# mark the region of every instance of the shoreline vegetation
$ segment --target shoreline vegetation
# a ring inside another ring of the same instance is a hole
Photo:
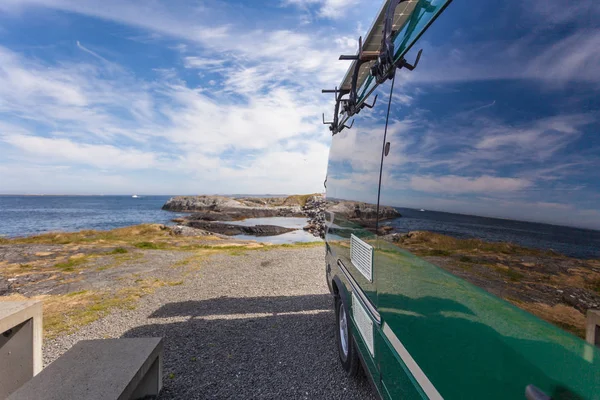
[[[324,197],[319,194],[297,196],[260,198],[231,198],[220,196],[181,196],[170,199],[162,209],[189,213],[186,217],[172,219],[177,225],[144,224],[104,231],[85,230],[71,233],[52,233],[16,238],[0,238],[0,301],[34,299],[44,300],[45,333],[50,337],[70,332],[107,314],[111,309],[134,307],[138,299],[164,286],[175,286],[183,283],[187,275],[198,273],[204,260],[215,254],[226,254],[234,257],[243,256],[250,251],[266,251],[277,248],[296,248],[304,246],[323,246],[322,242],[275,245],[231,238],[240,231],[257,236],[281,234],[290,229],[272,225],[240,226],[225,223],[247,218],[284,217],[308,217],[308,225],[303,229],[317,236],[324,236]],[[395,233],[383,231],[384,237],[398,246],[467,281],[580,337],[585,335],[585,314],[587,310],[600,307],[600,260],[571,258],[549,250],[539,250],[508,243],[456,238],[426,231]],[[336,201],[332,207],[338,215],[368,228],[377,218],[373,205],[355,202]],[[391,207],[382,207],[379,214],[385,219],[397,218],[401,215]]]
[[[322,242],[274,245],[244,240],[236,240],[210,234],[198,236],[182,236],[173,227],[157,224],[145,224],[105,231],[87,230],[69,233],[53,233],[10,239],[0,239],[0,301],[42,300],[44,304],[44,329],[47,339],[69,333],[108,314],[112,309],[125,308],[134,308],[138,299],[152,293],[160,287],[181,285],[189,274],[200,273],[204,261],[213,255],[226,254],[235,257],[243,256],[251,251],[266,251],[277,249],[322,246]]]
[[[489,242],[477,239],[460,239],[427,231],[415,231],[403,234],[396,233],[386,236],[388,240],[400,247],[485,290],[533,314],[582,338],[585,337],[586,313],[588,309],[596,309],[600,307],[600,259],[580,259],[566,256],[553,251],[529,248],[506,242]]]

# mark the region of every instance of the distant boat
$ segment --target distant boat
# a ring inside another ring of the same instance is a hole
[[[420,209],[419,211],[424,212],[425,210],[424,209]]]
[[[132,198],[139,198],[139,196],[134,194],[133,196],[132,194]]]

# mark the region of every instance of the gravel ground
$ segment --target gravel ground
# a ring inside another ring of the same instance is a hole
[[[183,285],[163,288],[141,300],[135,310],[119,310],[71,335],[45,342],[44,353],[46,363],[51,362],[80,340],[101,338],[163,336],[165,345],[164,386],[160,399],[284,398],[329,399],[370,399],[375,397],[365,376],[355,380],[346,378],[339,364],[335,342],[335,321],[331,299],[324,278],[323,248],[318,247],[249,251],[239,256],[222,254],[212,257],[187,276]]]

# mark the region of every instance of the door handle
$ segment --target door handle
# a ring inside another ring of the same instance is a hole
[[[526,388],[525,392],[525,396],[527,400],[553,400],[548,396],[542,391],[538,388],[533,385],[528,385]]]

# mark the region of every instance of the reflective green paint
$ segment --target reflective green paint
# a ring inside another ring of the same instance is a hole
[[[425,377],[445,399],[523,399],[527,385],[534,385],[554,399],[600,399],[600,350],[451,273],[375,235],[372,226],[348,219],[329,210],[329,225],[326,239],[330,249],[326,262],[332,267],[327,276],[329,284],[337,275],[345,286],[344,291],[352,291],[351,286],[337,265],[340,259],[381,316],[382,325],[374,323],[375,356],[371,356],[355,326],[352,330],[370,375],[383,398],[421,399],[427,396],[407,363],[383,333],[382,326],[387,324],[419,367]],[[356,120],[355,126],[334,136],[328,166],[327,196],[331,199],[379,204],[379,173],[390,81],[376,88],[380,100],[373,110],[364,110]],[[413,16],[395,38],[398,49],[397,57],[402,57],[450,1],[421,1]],[[355,234],[375,247],[373,283],[367,281],[350,262],[349,234]],[[401,162],[393,164],[393,154],[383,163],[382,194],[387,185],[393,186],[393,177],[407,174]],[[402,138],[387,134],[393,148],[402,146]],[[362,90],[362,96],[376,85],[368,80]]]
[[[445,399],[477,398],[484,394],[483,398],[496,399],[523,398],[526,386],[532,383],[556,399],[579,398],[600,399],[600,350],[561,330],[466,282],[390,243],[380,240],[376,252],[378,307],[382,320],[388,324],[433,384]],[[382,363],[382,374],[389,367]]]

